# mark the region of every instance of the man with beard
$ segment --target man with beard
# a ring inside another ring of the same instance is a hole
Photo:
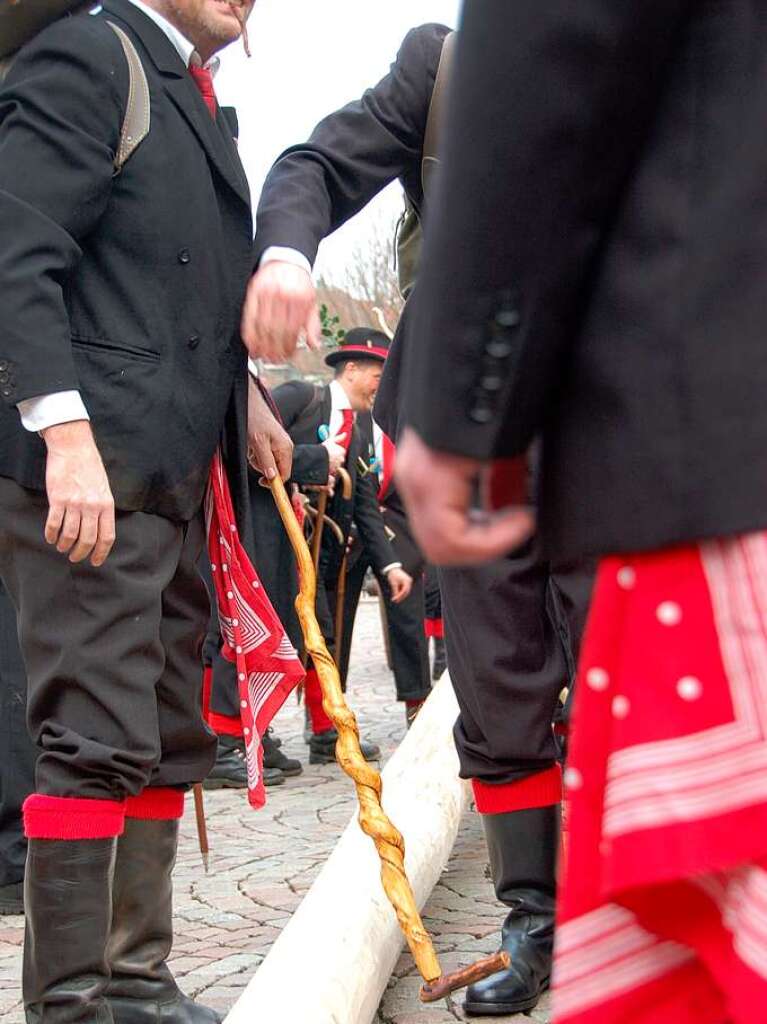
[[[251,5],[235,10],[214,0],[111,0],[92,14],[80,13],[57,20],[20,50],[0,91],[0,292],[5,296],[0,360],[0,574],[15,606],[28,678],[28,722],[40,751],[35,790],[23,807],[28,853],[25,896],[27,922],[23,985],[27,1016],[46,1024],[87,1022],[209,1024],[217,1015],[182,996],[165,962],[172,943],[171,879],[185,788],[206,777],[216,744],[200,713],[200,650],[209,604],[195,565],[205,538],[201,507],[214,455],[220,446],[243,537],[247,537],[245,474],[247,381],[246,354],[239,335],[242,298],[253,263],[248,185],[212,86],[217,51],[240,36]],[[149,131],[127,161],[120,151],[128,101],[145,103]],[[277,444],[283,434],[257,394],[250,393],[251,428]],[[278,471],[270,451],[261,451],[262,470],[270,476]],[[239,542],[216,500],[217,521]],[[278,469],[289,473],[289,450]]]

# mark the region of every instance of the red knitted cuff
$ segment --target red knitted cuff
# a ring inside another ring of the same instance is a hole
[[[534,774],[516,782],[501,784],[488,784],[476,779],[471,781],[477,810],[483,814],[496,814],[550,806],[560,803],[562,799],[562,775],[561,768],[558,764],[547,770]]]
[[[435,638],[444,639],[444,625],[442,617],[438,618],[428,618],[424,619],[424,630],[426,638]]]
[[[32,793],[25,801],[22,808],[25,834],[28,839],[71,840],[112,838],[121,835],[124,829],[125,802],[96,799],[55,797]]]
[[[207,723],[212,730],[218,735],[223,735],[236,737],[240,738],[244,736],[241,718],[237,717],[223,715],[213,711],[209,711],[207,718]]]
[[[141,794],[135,797],[129,797],[126,803],[126,817],[134,819],[149,820],[174,820],[179,819],[183,816],[184,806],[184,792],[176,789],[159,787],[147,787]]]

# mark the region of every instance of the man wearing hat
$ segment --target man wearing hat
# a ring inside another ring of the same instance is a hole
[[[410,593],[401,600],[392,600],[385,579],[377,577],[382,596],[390,666],[394,676],[397,699],[405,705],[405,715],[408,728],[430,693],[428,642],[425,627],[425,560],[413,537],[405,511],[394,483],[395,445],[368,412],[358,415],[356,422],[367,449],[366,460],[369,474],[374,484],[380,509],[395,555],[413,581]],[[344,684],[348,673],[355,617],[368,568],[375,570],[371,556],[356,533],[348,557],[343,608],[343,632],[338,644],[337,663]]]
[[[334,369],[335,377],[328,385],[318,386],[302,381],[291,381],[277,388],[273,396],[284,425],[295,445],[313,445],[325,450],[328,474],[333,477],[341,467],[349,474],[352,495],[347,499],[338,485],[328,503],[327,515],[339,528],[343,544],[331,528],[324,529],[319,561],[316,612],[330,654],[336,655],[334,625],[337,590],[345,552],[355,527],[372,567],[385,582],[391,601],[396,603],[408,598],[413,580],[404,570],[388,538],[377,498],[377,488],[369,471],[371,445],[356,422],[357,416],[371,413],[389,346],[389,340],[382,332],[359,328],[349,331],[340,347],[327,355],[326,363]],[[311,721],[310,763],[333,762],[336,732],[322,708],[321,691],[315,671],[310,667],[305,684],[306,703]],[[287,628],[295,636],[293,601],[295,577],[286,577],[283,586],[291,589],[290,595],[281,594],[276,598],[277,607],[285,613],[290,606]],[[363,744],[363,752],[368,759],[376,758],[380,751],[372,744]]]

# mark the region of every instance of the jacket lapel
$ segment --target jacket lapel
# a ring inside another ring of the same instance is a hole
[[[161,75],[163,88],[195,133],[208,159],[220,176],[249,208],[250,204],[249,188],[236,149],[220,112],[216,121],[211,116],[196,86],[174,46],[159,27],[128,0],[108,0],[103,4],[107,17],[118,19],[142,45],[147,55]]]

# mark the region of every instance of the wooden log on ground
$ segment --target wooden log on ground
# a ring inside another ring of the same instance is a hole
[[[368,837],[361,832],[355,814],[323,869],[226,1020],[226,1024],[256,1024],[261,1020],[276,1019],[304,1024],[368,1024],[372,1021],[404,943],[396,916],[382,888],[379,859]],[[384,772],[383,802],[385,811],[405,836],[407,873],[420,909],[425,904],[447,863],[469,798],[469,786],[458,778],[458,763],[451,733],[458,709],[449,679],[446,675],[437,685]]]

